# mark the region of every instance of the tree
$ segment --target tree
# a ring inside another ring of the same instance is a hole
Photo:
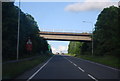
[[[91,55],[92,53],[92,43],[90,42],[84,42],[81,47],[81,55]]]
[[[111,6],[107,8],[104,8],[102,12],[99,15],[97,19],[97,21],[95,25],[95,31],[93,32],[94,36],[93,38],[94,46],[93,44],[94,48],[93,46],[94,51],[94,55],[100,56],[107,55],[119,56],[120,54],[119,55],[120,51],[120,41],[119,43],[120,39],[119,35],[120,33],[120,23],[117,22],[120,20],[120,8],[118,8],[114,6]],[[81,48],[81,54],[85,55],[87,54],[91,54],[92,47],[91,44],[93,43],[89,42],[91,43],[84,42],[81,47],[80,50]],[[74,47],[73,49],[74,43],[73,45],[70,41],[69,48],[68,52],[72,53],[72,49],[74,53]]]
[[[20,44],[19,49],[19,57],[22,58],[27,55],[27,56],[31,56],[32,55],[28,55],[26,49],[25,45],[26,45],[27,40],[30,36],[33,46],[32,44],[33,48],[33,49],[31,54],[33,55],[40,54],[41,50],[42,51],[44,52],[48,50],[48,44],[46,40],[44,40],[41,36],[40,38],[38,32],[39,34],[40,30],[38,28],[37,22],[34,19],[30,14],[26,14],[23,12],[16,6],[15,7],[13,2],[3,2],[2,5],[2,15],[3,13],[2,20],[2,46],[3,48],[2,52],[3,60],[10,59],[16,59],[16,54],[17,44],[18,24],[18,11],[20,10],[20,41],[19,46]]]
[[[99,15],[97,21],[95,25],[94,37],[94,41],[96,45],[95,44],[95,48],[97,55],[104,55],[108,54],[113,55],[118,55],[119,50],[120,52],[119,46],[120,48],[119,38],[119,34],[120,34],[119,30],[118,21],[118,8],[113,6],[112,6],[108,8],[105,8]]]
[[[81,42],[76,42],[70,41],[68,48],[68,53],[75,54],[79,55],[81,53],[81,49],[80,51],[82,44]]]

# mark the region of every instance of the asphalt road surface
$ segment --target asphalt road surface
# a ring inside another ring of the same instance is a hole
[[[50,58],[47,62],[40,66],[35,72],[31,72],[29,76],[27,76],[27,81],[37,80],[44,79],[73,79],[80,80],[85,81],[83,80],[96,81],[120,81],[119,77],[120,77],[119,75],[120,71],[116,69],[106,66],[100,64],[85,60],[82,59],[69,56],[61,55],[54,55],[54,56]]]

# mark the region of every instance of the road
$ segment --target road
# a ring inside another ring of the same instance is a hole
[[[61,55],[55,55],[52,57],[38,69],[27,78],[27,81],[31,81],[37,79],[74,79],[84,81],[84,80],[95,81],[119,81],[118,78],[120,77],[119,75],[120,71],[116,69],[106,66],[99,64],[89,61],[78,58],[73,57],[69,56]]]

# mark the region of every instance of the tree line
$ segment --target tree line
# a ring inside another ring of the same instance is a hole
[[[19,32],[20,30],[19,45],[19,57],[22,58],[26,56],[31,56],[44,53],[44,52],[48,51],[48,45],[47,41],[45,41],[41,36],[40,38],[38,32],[40,32],[39,28],[38,27],[37,22],[35,20],[30,14],[22,12],[22,10],[16,6],[15,7],[14,2],[3,2],[2,5],[2,56],[3,60],[10,59],[16,59],[17,47],[17,43],[18,27],[18,12],[20,9],[20,28]],[[28,39],[29,38],[31,39],[33,48],[31,54],[28,53],[26,49],[26,46],[25,46]]]
[[[119,37],[120,33],[120,24],[119,22],[120,16],[119,12],[120,14],[120,8],[113,6],[111,6],[107,8],[104,8],[98,16],[97,21],[95,25],[95,28],[93,32],[93,43],[94,41],[93,45],[94,55],[98,56],[111,55],[116,56],[120,56],[120,35]],[[85,55],[93,53],[91,52],[92,48],[92,42],[79,42],[79,43],[70,41],[68,51],[68,53],[73,53],[79,55]],[[76,44],[77,43],[77,45],[78,46],[74,47]],[[78,50],[79,51],[74,51],[74,50]]]

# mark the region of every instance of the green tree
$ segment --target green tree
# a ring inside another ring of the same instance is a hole
[[[20,43],[19,52],[19,57],[22,58],[27,55],[28,56],[25,45],[26,45],[27,40],[30,36],[33,45],[33,49],[31,55],[29,56],[39,54],[42,52],[45,52],[48,50],[48,44],[46,40],[43,39],[45,38],[39,37],[39,34],[38,34],[40,31],[38,27],[37,23],[33,17],[29,14],[26,14],[23,12],[16,6],[15,7],[13,2],[3,2],[2,5],[2,15],[3,13],[2,18],[2,45],[3,49],[2,52],[3,60],[8,59],[16,59],[16,54],[17,44],[18,24],[18,11],[20,10],[20,41],[19,45]],[[45,54],[47,53],[43,53]]]
[[[82,43],[80,42],[76,42],[70,41],[68,48],[68,53],[72,54],[76,54],[79,55],[81,53],[81,49]]]
[[[120,19],[120,8],[113,6],[111,6],[107,8],[104,8],[102,12],[99,15],[97,19],[97,21],[95,25],[95,31],[93,32],[94,36],[93,39],[95,40],[93,41],[94,43],[93,47],[94,51],[94,55],[100,56],[107,55],[119,56],[120,54],[119,55],[120,51],[120,41],[119,43],[120,39],[119,35],[120,33],[120,26],[118,22]],[[90,42],[84,42],[81,47],[80,50],[81,48],[81,54],[85,55],[87,54],[91,54],[92,47],[92,43]],[[68,52],[71,53],[75,53],[74,45],[75,44],[70,42]]]
[[[94,38],[95,46],[94,44],[95,48],[94,46],[96,52],[95,53],[95,54],[100,55],[108,55],[106,54],[114,55],[118,55],[120,51],[119,46],[120,48],[120,41],[119,43],[120,39],[119,41],[120,37],[119,36],[120,32],[118,24],[118,8],[113,6],[112,6],[108,8],[105,8],[99,15],[97,19],[97,21],[95,25]]]
[[[90,42],[84,42],[81,47],[81,55],[91,55],[92,53],[92,43]]]

